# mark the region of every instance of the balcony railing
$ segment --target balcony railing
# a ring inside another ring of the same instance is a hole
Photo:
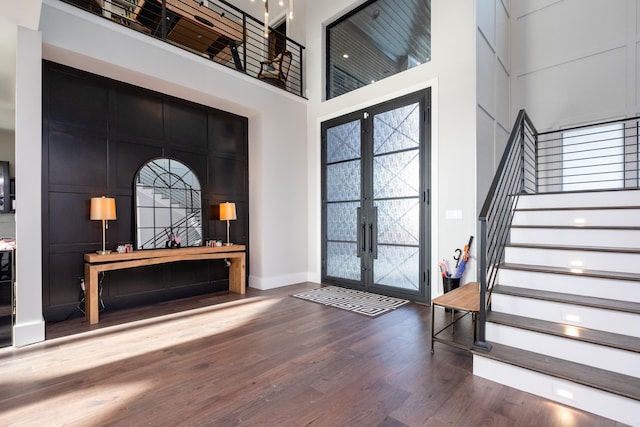
[[[192,0],[61,0],[132,29],[167,42],[224,66],[274,85],[286,91],[300,96],[304,94],[303,64],[304,50],[303,46],[270,27],[265,36],[264,23],[223,0],[196,1]],[[278,72],[277,65],[263,63],[277,57],[284,52],[290,52],[290,66],[286,69],[286,60],[282,75]]]

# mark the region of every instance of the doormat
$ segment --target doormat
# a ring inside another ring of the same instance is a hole
[[[376,317],[389,312],[410,302],[402,299],[334,286],[328,286],[292,295],[293,297],[337,308],[372,317]]]

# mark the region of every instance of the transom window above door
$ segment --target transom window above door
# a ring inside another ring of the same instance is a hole
[[[326,98],[330,99],[375,82],[431,60],[431,0],[372,0],[355,9],[328,26],[326,35],[327,43]]]

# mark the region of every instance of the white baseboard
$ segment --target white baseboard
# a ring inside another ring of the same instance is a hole
[[[286,286],[304,282],[307,282],[309,278],[309,274],[305,272],[306,273],[297,273],[286,275],[266,278],[254,276],[249,276],[249,286],[256,289],[263,290],[267,290]]]
[[[41,321],[23,324],[15,324],[13,328],[13,345],[16,347],[21,347],[43,341],[45,340],[45,323],[43,319]]]

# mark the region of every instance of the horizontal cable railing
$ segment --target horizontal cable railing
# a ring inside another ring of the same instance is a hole
[[[304,47],[270,27],[265,36],[264,23],[223,0],[194,1],[188,0],[60,0],[84,9],[137,31],[162,40],[187,50],[197,55],[245,74],[262,80],[299,96],[304,95],[303,63]],[[291,59],[284,64],[271,62],[283,52],[289,52]]]
[[[640,117],[616,120],[545,132],[537,132],[526,112],[521,110],[517,118],[498,169],[479,216],[480,229],[479,252],[480,307],[476,348],[488,350],[492,347],[485,340],[486,315],[490,307],[491,293],[497,278],[498,269],[504,258],[504,248],[508,242],[512,219],[519,195],[524,194],[602,190],[635,189],[640,188]]]
[[[560,130],[543,132],[538,133],[538,192],[556,192],[609,189],[638,188],[639,182],[639,152],[638,147],[639,117],[617,120]]]

